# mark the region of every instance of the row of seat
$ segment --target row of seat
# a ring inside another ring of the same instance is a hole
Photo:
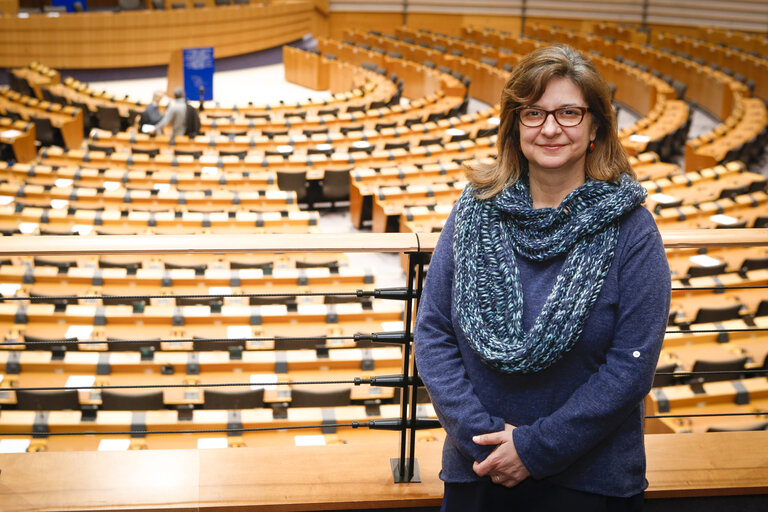
[[[662,48],[666,48],[689,55],[698,63],[716,67],[733,76],[740,74],[745,78],[736,80],[744,82],[751,81],[748,85],[750,92],[764,100],[768,100],[768,61],[757,52],[753,50],[745,52],[741,49],[730,48],[717,43],[717,42],[669,32],[655,32],[651,38],[653,45]]]
[[[79,109],[68,106],[64,107],[57,104],[22,95],[16,91],[2,87],[0,91],[0,112],[6,116],[13,114],[24,120],[32,121],[36,127],[36,136],[39,141],[46,143],[60,142],[70,148],[77,148],[81,146],[83,139],[83,115]]]
[[[0,116],[0,163],[4,163],[8,161],[21,162],[27,162],[33,160],[36,155],[36,149],[35,145],[36,135],[36,129],[34,123],[2,116]]]

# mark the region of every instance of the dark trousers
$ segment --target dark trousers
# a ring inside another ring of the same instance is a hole
[[[552,512],[568,511],[579,512],[642,512],[644,499],[642,493],[628,498],[620,498],[589,493],[570,489],[547,482],[529,478],[512,488],[507,488],[487,480],[468,483],[445,483],[443,504],[440,512],[515,512],[519,511]]]

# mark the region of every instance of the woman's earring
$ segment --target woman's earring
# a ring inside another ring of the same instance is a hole
[[[589,147],[588,152],[590,152],[590,153],[594,151],[596,146],[594,141],[591,141]]]

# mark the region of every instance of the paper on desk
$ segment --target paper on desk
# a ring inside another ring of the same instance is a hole
[[[725,225],[731,225],[736,224],[740,221],[736,218],[728,215],[722,214],[718,214],[710,216],[709,220],[718,224]]]
[[[649,196],[649,200],[650,199],[658,203],[665,204],[673,203],[678,201],[678,198],[666,194],[660,193],[656,193]]]
[[[236,339],[251,338],[253,335],[251,326],[247,325],[231,325],[227,327],[227,337],[231,339]]]
[[[387,322],[382,322],[382,328],[385,332],[400,331],[404,331],[404,323],[401,321],[391,321]]]
[[[95,382],[95,376],[91,375],[73,375],[69,376],[66,382],[65,387],[70,388],[78,388],[84,391],[90,391],[92,386]]]
[[[633,134],[629,136],[629,140],[633,142],[648,142],[651,140],[649,136],[638,134]]]
[[[0,439],[0,453],[22,453],[26,452],[30,444],[30,439]]]
[[[86,236],[90,234],[93,230],[93,226],[89,225],[81,225],[77,224],[72,226],[72,232],[77,234],[81,236]]]
[[[14,296],[21,286],[20,284],[10,283],[0,283],[0,295],[8,297]]]
[[[226,437],[217,437],[215,438],[201,438],[197,440],[197,449],[220,448],[228,448],[228,442]]]
[[[278,379],[276,374],[250,374],[251,389],[258,389],[262,388],[266,390],[273,390],[277,388],[276,384],[270,384],[273,383],[277,383]]]
[[[21,222],[18,226],[19,231],[24,234],[32,234],[38,227],[38,223],[28,222]]]
[[[699,266],[706,267],[713,267],[721,265],[723,263],[717,259],[707,255],[695,255],[690,257],[689,261]]]
[[[73,185],[73,181],[72,179],[64,178],[57,178],[54,183],[55,187],[60,188],[67,188]]]
[[[0,195],[0,206],[4,206],[10,204],[14,201],[14,198],[11,196]]]
[[[141,127],[141,132],[144,133],[153,133],[155,130],[155,126],[150,124],[143,124]]]
[[[65,337],[68,338],[76,338],[79,340],[87,340],[91,338],[93,330],[93,325],[70,325],[67,330]]]
[[[130,439],[101,439],[98,446],[98,451],[125,451],[129,449],[130,445]]]
[[[18,130],[14,129],[11,129],[0,132],[0,137],[7,138],[14,138],[19,136],[22,135],[22,132]]]
[[[298,435],[294,437],[296,446],[325,446],[326,444],[325,437],[322,435]]]

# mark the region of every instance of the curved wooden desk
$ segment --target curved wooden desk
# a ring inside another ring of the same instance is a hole
[[[59,17],[34,15],[24,18],[6,16],[0,17],[0,67],[23,67],[32,60],[43,62],[49,66],[61,68],[105,68],[168,65],[172,52],[185,48],[214,46],[215,58],[244,54],[281,45],[299,39],[312,31],[313,2],[298,1],[277,5],[252,4],[163,11],[145,10],[139,11],[74,13]]]
[[[442,443],[433,441],[417,441],[416,451],[422,483],[394,484],[388,458],[397,456],[397,436],[393,432],[391,441],[372,442],[366,445],[340,444],[316,447],[271,447],[200,450],[155,450],[112,452],[45,452],[0,455],[1,480],[0,501],[6,511],[37,510],[53,508],[60,510],[93,510],[94,505],[103,510],[248,510],[275,511],[439,506],[443,488],[438,476]],[[647,435],[645,440],[648,459],[649,498],[766,494],[768,487],[768,432]]]

